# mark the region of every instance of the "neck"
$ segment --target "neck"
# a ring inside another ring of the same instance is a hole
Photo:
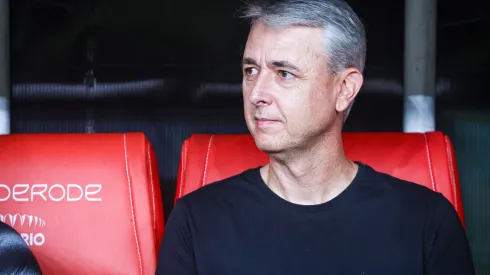
[[[325,138],[320,142],[300,152],[296,151],[289,156],[279,158],[272,155],[269,164],[261,168],[261,173],[264,180],[271,190],[284,199],[296,204],[307,205],[321,204],[334,198],[347,188],[354,178],[358,168],[356,164],[351,161],[345,156],[342,143],[341,138]]]

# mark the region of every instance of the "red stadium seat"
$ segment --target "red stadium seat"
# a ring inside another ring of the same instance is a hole
[[[352,160],[359,161],[371,166],[375,169],[402,179],[423,185],[443,194],[454,206],[463,222],[464,221],[459,182],[453,146],[447,136],[440,132],[433,132],[424,134],[388,133],[343,133],[343,139],[346,155]],[[238,135],[219,135],[195,134],[184,142],[181,153],[176,195],[176,200],[181,197],[205,185],[234,175],[248,169],[266,164],[268,160],[268,156],[257,148],[251,135],[246,134]]]
[[[31,248],[45,275],[56,274],[155,274],[157,255],[164,229],[161,196],[155,157],[150,142],[140,132],[129,134],[17,134],[0,136],[0,218],[19,232]]]

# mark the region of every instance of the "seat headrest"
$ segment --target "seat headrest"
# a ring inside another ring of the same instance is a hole
[[[406,133],[349,133],[343,133],[343,142],[346,155],[352,160],[364,163],[381,172],[409,181],[423,185],[443,194],[454,206],[463,221],[463,214],[458,176],[453,146],[447,136],[440,132],[433,132],[424,134]],[[234,175],[251,168],[264,165],[268,162],[269,157],[257,148],[251,135],[247,134],[217,135],[195,134],[185,141],[182,148],[176,195],[176,200],[181,197],[205,185]]]
[[[44,274],[154,274],[157,260],[157,254],[163,233],[163,213],[158,174],[155,157],[150,143],[141,132],[128,134],[16,134],[0,136],[0,218],[20,233],[35,255]]]

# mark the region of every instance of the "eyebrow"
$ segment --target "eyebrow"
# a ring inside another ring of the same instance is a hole
[[[302,72],[297,66],[292,63],[288,61],[273,61],[269,63],[274,67],[287,68],[293,70],[297,72]]]
[[[297,66],[292,63],[288,61],[282,60],[278,60],[280,61],[273,61],[269,62],[269,66],[276,67],[285,68],[290,69],[297,72],[302,72]],[[258,63],[252,58],[248,57],[244,57],[242,60],[242,66],[245,65],[251,65],[258,66]]]
[[[248,57],[244,57],[242,60],[242,65],[253,65],[258,66],[258,63],[252,58]]]

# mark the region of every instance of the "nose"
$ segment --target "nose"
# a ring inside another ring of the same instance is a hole
[[[271,104],[272,103],[272,99],[270,91],[271,87],[271,81],[267,76],[267,74],[263,73],[265,74],[260,74],[254,82],[249,88],[251,89],[248,98],[250,102],[256,106],[266,106]]]

